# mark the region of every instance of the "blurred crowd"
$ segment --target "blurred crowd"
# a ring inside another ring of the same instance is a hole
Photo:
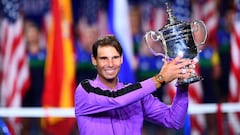
[[[230,39],[233,20],[234,5],[232,0],[216,0],[216,12],[220,15],[217,19],[217,27],[214,33],[208,33],[213,35],[209,35],[206,42],[198,56],[199,62],[199,70],[198,74],[202,76],[205,80],[201,81],[202,89],[201,103],[219,103],[228,102],[229,91],[230,55]],[[75,83],[76,85],[84,79],[88,78],[90,79],[95,78],[97,72],[95,70],[91,62],[91,47],[94,41],[100,36],[104,34],[108,34],[108,12],[109,0],[72,0],[73,14],[73,21],[74,19],[73,30],[74,39],[73,43],[75,55],[76,70],[75,75]],[[146,46],[143,38],[146,32],[150,30],[156,31],[166,24],[165,7],[165,0],[128,0],[131,33],[133,52],[134,55],[132,61],[136,81],[141,81],[154,75],[157,74],[163,63],[163,57],[156,57],[150,52]],[[31,82],[30,88],[24,96],[22,102],[22,107],[41,107],[41,99],[44,83],[44,77],[45,63],[47,52],[46,48],[47,44],[44,31],[44,19],[45,9],[43,8],[45,0],[44,2],[32,0],[23,0],[23,5],[26,4],[23,8],[24,19],[24,32],[25,40],[29,62]],[[42,134],[40,119],[34,118],[22,118],[22,129],[21,133],[24,135],[32,134],[33,135]],[[145,122],[142,134],[150,135],[183,134],[184,130],[178,131],[163,128],[163,127]],[[204,128],[204,134],[209,135],[214,135],[218,134],[216,114],[208,114],[204,117],[207,125]],[[152,94],[163,101],[166,100],[167,87],[164,87]],[[161,46],[157,43],[151,43],[154,50],[161,50]],[[41,11],[31,12],[36,7],[36,2],[41,6],[37,8]],[[200,1],[188,0],[189,5],[195,5],[193,4]],[[193,15],[194,7],[190,6],[189,10]],[[76,127],[74,127],[72,135],[77,133]],[[168,1],[172,6],[174,1]],[[191,16],[188,21],[192,21]],[[174,12],[179,12],[174,9],[173,8]],[[195,18],[200,20],[203,18]],[[33,9],[28,9],[30,7]]]

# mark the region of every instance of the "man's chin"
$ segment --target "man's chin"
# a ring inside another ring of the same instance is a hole
[[[117,77],[115,76],[109,76],[105,78],[107,81],[112,81]]]
[[[115,80],[113,79],[107,79],[106,78],[107,82],[113,82]]]

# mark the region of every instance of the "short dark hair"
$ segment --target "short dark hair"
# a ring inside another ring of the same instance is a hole
[[[117,39],[114,35],[106,35],[104,36],[103,36],[99,38],[98,39],[93,45],[92,48],[92,53],[94,58],[97,58],[97,53],[99,45],[100,46],[111,46],[115,48],[120,55],[121,57],[122,55],[122,49],[121,45]]]

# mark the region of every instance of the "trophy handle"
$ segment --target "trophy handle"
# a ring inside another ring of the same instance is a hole
[[[203,38],[201,42],[197,44],[196,45],[199,50],[200,45],[204,45],[205,41],[206,43],[207,35],[207,30],[206,26],[204,22],[200,20],[196,20],[192,22],[191,27],[192,33],[198,32],[200,31],[204,32],[200,34],[203,34]],[[193,37],[195,44],[196,42],[196,40],[194,36],[193,35],[194,39]]]
[[[160,56],[167,57],[162,53],[158,53],[153,50],[150,46],[148,40],[149,35],[151,39],[152,40],[156,42],[160,40],[163,41],[163,39],[161,33],[160,34],[156,34],[158,33],[154,31],[148,31],[150,32],[146,32],[145,37],[144,35],[145,42],[149,50],[156,56]]]

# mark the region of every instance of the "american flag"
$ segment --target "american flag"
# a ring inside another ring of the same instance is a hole
[[[209,35],[213,35],[217,32],[216,31],[218,24],[218,19],[219,15],[217,11],[217,1],[215,0],[206,0],[203,2],[202,15],[203,21],[206,21],[206,24],[208,29]]]
[[[239,62],[240,54],[240,0],[235,0],[236,13],[235,16],[233,24],[233,29],[231,39],[231,61],[230,80],[230,99],[229,97],[230,102],[240,102],[240,60]],[[239,130],[240,124],[240,113],[230,113],[229,116],[230,127],[232,130],[233,134],[240,134],[240,128]]]
[[[4,17],[2,22],[0,31],[1,31],[0,43],[1,53],[2,60],[1,61],[2,76],[1,85],[1,106],[8,107],[21,107],[21,99],[25,91],[29,85],[29,77],[28,62],[26,54],[24,41],[23,34],[23,21],[19,13],[20,6],[19,1],[15,0],[2,0],[1,3],[3,7],[3,13]]]
[[[164,4],[166,1],[167,0],[149,0],[147,1],[143,1],[141,4],[141,11],[143,15],[142,16],[142,26],[143,32],[145,32],[151,30],[157,31],[159,29],[165,25],[166,21],[166,13],[165,9]]]
[[[194,11],[193,18],[196,19],[202,19],[205,23],[207,28],[208,34],[208,39],[212,41],[213,45],[216,45],[217,41],[216,40],[216,34],[218,26],[219,14],[217,7],[218,1],[214,0],[200,0],[195,2],[194,3]]]

